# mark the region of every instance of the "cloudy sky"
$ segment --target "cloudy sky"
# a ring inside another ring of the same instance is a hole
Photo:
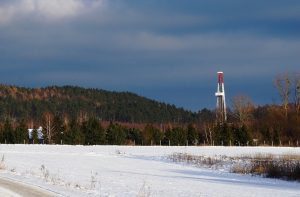
[[[300,0],[225,0],[152,0],[148,1],[134,0],[0,0],[0,83],[11,84],[30,87],[38,87],[50,85],[75,85],[121,91],[131,91],[147,97],[181,106],[196,111],[205,107],[211,108],[215,107],[216,71],[224,70],[228,104],[234,95],[240,94],[249,95],[256,104],[274,103],[279,101],[272,81],[277,74],[284,72],[300,72]]]

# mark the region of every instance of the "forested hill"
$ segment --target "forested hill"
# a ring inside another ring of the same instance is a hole
[[[128,92],[113,92],[97,89],[88,89],[72,86],[66,86],[60,87],[54,86],[42,88],[28,88],[4,85],[0,85],[0,119],[3,120],[8,117],[18,119],[27,119],[40,120],[44,113],[50,113],[54,114],[58,113],[72,117],[78,116],[84,114],[90,116],[94,116],[102,120],[141,123],[145,123],[178,122],[189,122],[195,119],[196,115],[197,114],[169,104],[159,102]]]

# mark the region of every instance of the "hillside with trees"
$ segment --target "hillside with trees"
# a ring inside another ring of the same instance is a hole
[[[35,89],[4,85],[0,85],[0,120],[4,121],[8,118],[13,119],[24,119],[38,121],[46,114],[60,114],[69,118],[80,117],[88,117],[92,116],[100,120],[111,121],[142,123],[181,122],[189,122],[195,120],[196,114],[186,110],[164,103],[148,99],[129,92],[113,92],[96,89],[88,89],[72,86],[67,86],[59,87],[55,86]]]

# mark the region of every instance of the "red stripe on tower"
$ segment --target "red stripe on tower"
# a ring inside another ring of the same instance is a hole
[[[224,79],[223,72],[218,72],[218,83],[221,83],[219,84],[224,83]]]

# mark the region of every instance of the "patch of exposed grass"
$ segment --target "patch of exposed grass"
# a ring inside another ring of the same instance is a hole
[[[274,178],[286,180],[300,181],[300,155],[287,155],[277,156],[269,154],[265,155],[259,154],[252,156],[242,155],[244,156],[238,157],[216,156],[212,157],[202,156],[197,156],[184,153],[175,153],[167,157],[168,159],[174,162],[190,164],[197,167],[222,168],[229,167],[230,172],[244,174],[258,175],[269,178]]]
[[[254,158],[251,163],[250,173],[255,174],[262,175],[269,178],[277,178],[287,180],[295,180],[300,181],[300,161],[299,156],[282,156],[277,158],[273,157],[269,158],[257,157],[259,158]]]
[[[173,162],[180,163],[184,163],[192,165],[198,167],[217,168],[222,167],[226,164],[232,162],[230,157],[224,156],[214,156],[216,157],[200,156],[192,155],[185,153],[173,153],[173,154],[168,156],[167,158]]]
[[[137,197],[150,197],[151,195],[151,191],[150,187],[145,183],[147,182],[144,182],[139,191],[137,195]]]
[[[4,154],[3,153],[0,163],[0,170],[5,170],[6,169],[5,160]]]

